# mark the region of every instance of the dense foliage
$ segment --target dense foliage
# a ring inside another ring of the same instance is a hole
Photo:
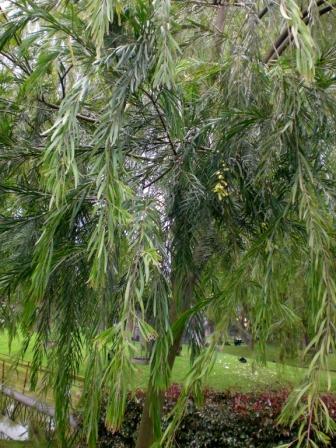
[[[272,448],[295,440],[297,429],[278,425],[277,420],[288,397],[288,390],[279,390],[253,394],[239,393],[216,393],[212,391],[205,391],[205,403],[201,408],[197,408],[192,400],[190,400],[178,430],[175,435],[174,446],[178,447],[195,448],[225,448]],[[138,391],[135,398],[130,399],[126,408],[125,419],[118,433],[111,434],[105,427],[103,413],[99,427],[99,448],[127,448],[135,446],[136,432],[141,416],[143,401],[143,392]],[[165,397],[163,426],[166,427],[169,416],[181,389],[173,385],[167,392]],[[324,396],[323,398],[332,416],[336,416],[336,399],[332,396]]]
[[[0,9],[0,285],[3,319],[11,336],[19,331],[25,336],[24,351],[30,341],[34,344],[32,388],[38,388],[38,369],[46,358],[50,372],[43,383],[54,390],[59,444],[67,447],[65,436],[71,401],[71,385],[83,362],[86,367],[83,421],[88,444],[95,447],[102,390],[107,394],[106,426],[116,430],[121,426],[129,392],[135,385],[133,330],[137,325],[144,341],[152,346],[150,375],[136,448],[171,445],[191,393],[200,400],[203,380],[211,369],[218,341],[223,340],[229,325],[243,309],[251,325],[251,335],[261,362],[265,359],[265,344],[272,338],[293,350],[305,343],[310,362],[304,382],[289,398],[281,417],[283,423],[300,425],[298,446],[326,445],[336,426],[321,398],[320,377],[329,373],[328,358],[336,343],[335,218],[335,153],[336,81],[335,18],[333,2],[284,0],[273,4],[253,2],[215,4],[209,1],[129,0],[7,0]],[[162,435],[160,414],[162,393],[169,385],[170,373],[183,335],[187,333],[192,347],[191,366],[169,424]],[[203,318],[212,320],[214,331],[208,346],[204,346]]]

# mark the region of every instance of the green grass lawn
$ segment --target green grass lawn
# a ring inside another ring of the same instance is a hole
[[[255,360],[256,355],[251,349],[251,348],[246,345],[239,346],[237,347],[233,345],[227,346],[223,346],[224,353],[247,357],[248,358],[254,358]],[[290,366],[299,367],[307,367],[308,361],[303,364],[302,357],[302,352],[296,356],[289,356],[288,353],[285,358],[284,363]],[[272,345],[268,345],[266,348],[266,356],[268,361],[273,362],[279,362],[280,356],[280,347]],[[330,369],[336,371],[336,354],[330,354],[329,357],[329,363]]]
[[[222,391],[227,389],[247,392],[266,389],[277,389],[277,388],[294,386],[300,383],[303,379],[307,369],[301,367],[273,362],[268,361],[266,367],[256,363],[255,358],[248,347],[242,346],[240,347],[230,347],[230,353],[222,352],[217,353],[215,365],[210,375],[205,382],[207,387]],[[181,384],[190,366],[186,348],[184,349],[181,356],[176,359],[172,376],[172,382]],[[137,381],[140,387],[145,387],[147,382],[149,370],[148,366],[141,366],[138,370]],[[332,390],[336,393],[336,374],[331,372],[332,382]],[[326,375],[322,382],[322,386],[327,391],[327,382]],[[239,361],[240,356],[245,356],[248,362],[244,364]]]
[[[249,391],[283,387],[296,385],[303,379],[306,372],[305,368],[299,367],[300,363],[299,359],[289,359],[287,364],[283,365],[273,361],[279,358],[279,351],[277,347],[268,346],[267,353],[268,362],[266,366],[258,365],[255,360],[255,355],[249,347],[243,345],[238,347],[232,345],[223,347],[222,351],[218,351],[216,361],[212,372],[206,381],[206,386],[218,390],[224,390],[228,389],[232,390]],[[181,383],[188,371],[190,366],[186,346],[182,351],[181,356],[177,357],[173,370],[172,377],[172,383]],[[15,339],[12,343],[11,352],[9,352],[8,339],[7,334],[3,333],[0,336],[0,354],[14,356],[20,352],[21,342],[19,338]],[[149,367],[142,365],[136,365],[137,370],[134,386],[141,388],[146,388],[149,372]],[[336,392],[336,375],[333,371],[331,374],[332,384],[332,390]],[[24,357],[25,362],[31,361],[32,357],[32,353],[29,348]],[[240,356],[244,356],[248,362],[244,364],[238,361]],[[327,389],[327,383],[326,378],[322,380],[322,386]],[[331,363],[336,365],[336,357],[332,356]],[[83,374],[84,366],[81,371]]]

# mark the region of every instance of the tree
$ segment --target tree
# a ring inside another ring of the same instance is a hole
[[[328,366],[328,352],[335,348],[334,217],[335,183],[334,88],[335,52],[327,34],[335,27],[332,6],[322,1],[302,7],[290,0],[258,12],[256,4],[225,4],[218,6],[206,2],[90,0],[68,1],[18,0],[2,10],[0,77],[1,100],[0,159],[1,166],[0,287],[8,307],[15,307],[15,315],[7,322],[12,335],[19,330],[26,336],[23,351],[31,340],[34,344],[32,387],[36,387],[39,368],[45,355],[52,370],[49,379],[54,391],[59,443],[64,446],[72,380],[84,358],[87,368],[84,395],[84,425],[90,447],[96,445],[97,419],[103,390],[108,396],[106,424],[119,428],[134,375],[130,322],[136,322],[145,340],[154,340],[146,402],[136,447],[149,447],[153,442],[170,445],[190,392],[200,397],[202,381],[210,370],[218,339],[240,305],[248,310],[257,347],[263,360],[267,341],[273,332],[295,333],[302,320],[302,308],[311,336],[308,348],[314,351],[305,382],[289,401],[282,418],[287,421],[305,415],[297,443],[314,446],[314,436],[321,444],[327,441],[325,433],[335,429],[320,396],[319,377]],[[190,369],[172,422],[163,436],[160,431],[161,402],[185,327],[207,312],[215,317],[215,331],[209,348],[201,348],[194,337]],[[51,337],[57,342],[53,350],[47,348]]]

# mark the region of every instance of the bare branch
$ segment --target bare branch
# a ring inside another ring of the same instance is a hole
[[[174,166],[174,164],[171,164],[163,173],[153,180],[144,186],[144,188],[147,188],[154,184],[161,179],[167,174],[171,171]]]
[[[279,58],[282,53],[286,50],[292,40],[292,36],[291,29],[288,27],[284,29],[278,38],[274,43],[264,59],[263,63],[267,64]],[[329,5],[319,11],[319,15],[321,16],[336,8],[336,4],[327,4]],[[302,14],[302,18],[303,22],[307,25],[311,22],[311,17],[307,8]],[[323,5],[329,3],[325,0],[318,0],[315,4],[319,7]]]
[[[49,102],[45,100],[44,96],[43,96],[39,98],[38,97],[38,101],[44,104],[50,108],[54,110],[59,110],[61,106],[50,103]],[[80,114],[78,114],[76,115],[77,119],[91,123],[96,123],[99,121],[95,118]]]
[[[64,99],[66,94],[66,90],[65,83],[66,77],[72,68],[73,66],[73,64],[71,64],[65,71],[62,75],[59,73],[58,72],[59,80],[61,85],[62,93],[62,99]]]
[[[142,90],[145,94],[150,100],[154,107],[157,113],[165,132],[167,137],[173,153],[176,158],[178,155],[175,148],[174,144],[171,138],[167,127],[162,114],[158,106],[156,101],[150,93],[143,89]]]

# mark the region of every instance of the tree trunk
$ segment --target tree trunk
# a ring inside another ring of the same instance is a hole
[[[220,32],[218,33],[223,33],[226,16],[227,8],[226,10],[226,5],[220,5],[215,20],[215,31]]]
[[[251,333],[246,329],[240,321],[235,321],[233,324],[233,328],[234,326],[237,330],[240,336],[246,343],[251,349],[253,345],[253,337]]]
[[[155,440],[154,431],[154,422],[150,413],[150,405],[153,400],[157,400],[161,401],[163,398],[157,396],[157,392],[150,387],[147,392],[141,419],[140,425],[139,427],[137,440],[136,444],[136,448],[149,448]]]
[[[227,10],[226,5],[221,5],[218,7],[218,11],[215,18],[214,24],[215,38],[214,40],[215,48],[217,55],[221,55],[221,50],[223,38],[223,34],[225,26],[225,22],[227,13]]]
[[[157,412],[160,412],[163,404],[164,394],[162,391],[158,396],[158,392],[154,390],[149,385],[147,392],[142,415],[137,437],[136,448],[150,448],[156,438],[154,432],[154,420],[151,415],[151,403],[156,400],[159,405]],[[173,324],[178,319],[179,315],[185,311],[190,305],[197,277],[195,273],[189,273],[189,275],[185,276],[182,293],[178,293],[179,288],[174,288],[176,293],[170,312],[170,320]],[[180,328],[178,334],[176,334],[172,345],[169,350],[167,362],[170,370],[172,369],[176,358],[180,350],[180,346],[184,330],[184,328]],[[177,297],[183,298],[179,307]]]
[[[158,395],[157,391],[153,390],[152,387],[149,387],[147,392],[140,424],[137,437],[136,448],[148,448],[152,445],[155,440],[154,427],[154,421],[150,413],[151,402],[154,400],[158,401],[161,409],[164,397],[162,392]],[[178,355],[183,331],[181,331],[179,335],[176,336],[174,341],[169,351],[168,358],[168,363],[170,370],[173,366],[177,355]]]

